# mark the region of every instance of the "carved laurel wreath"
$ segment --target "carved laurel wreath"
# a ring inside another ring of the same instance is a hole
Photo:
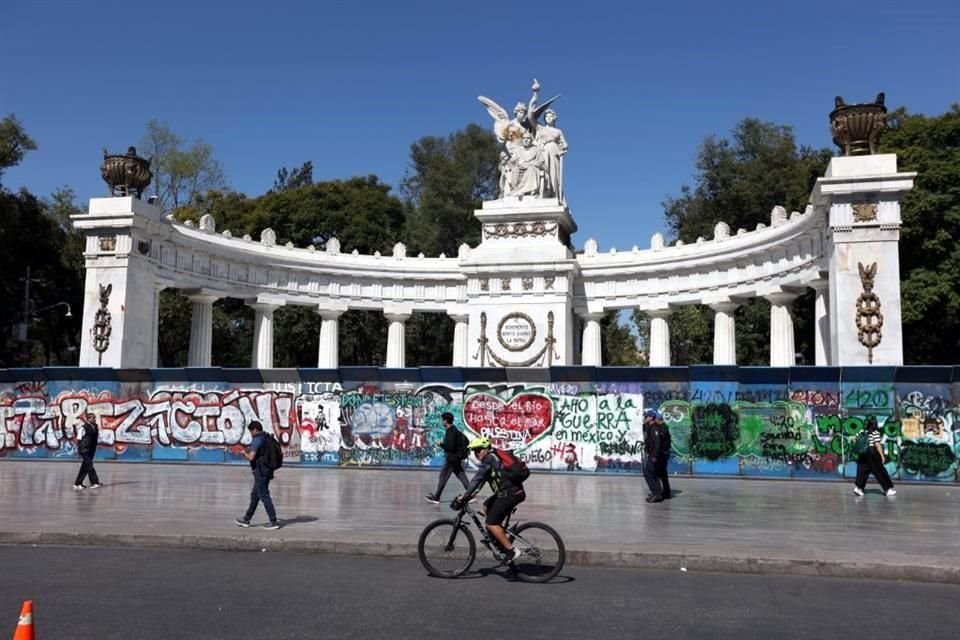
[[[484,225],[484,231],[488,237],[495,238],[513,238],[536,237],[544,236],[554,233],[557,228],[557,223],[547,223],[540,221],[530,223],[526,222],[506,223],[500,223]]]
[[[486,312],[481,312],[480,323],[480,336],[477,341],[479,345],[478,351],[473,357],[474,361],[479,359],[481,368],[487,366],[487,357],[490,361],[504,367],[518,367],[543,366],[545,360],[547,365],[560,358],[556,350],[556,339],[553,333],[555,319],[552,310],[547,315],[547,335],[544,341],[544,345],[537,353],[522,361],[510,361],[500,357],[490,349],[489,341],[486,335],[486,327],[487,319]]]
[[[536,326],[532,318],[528,315],[521,312],[513,312],[504,316],[498,324],[496,332],[498,340],[501,346],[510,351],[515,352],[525,351],[534,342],[537,332]],[[514,346],[507,343],[504,339],[502,333],[503,328],[506,322],[513,319],[520,319],[528,323],[531,328],[531,336],[522,344]]]

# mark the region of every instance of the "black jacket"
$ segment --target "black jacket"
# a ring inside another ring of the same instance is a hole
[[[461,445],[461,434],[456,427],[451,426],[446,429],[444,438],[440,445],[441,449],[443,449],[446,455],[447,461],[462,461],[465,457],[465,452]]]
[[[644,430],[645,434],[644,447],[647,456],[652,457],[658,457],[662,455],[669,455],[671,446],[671,437],[669,432],[665,425],[661,422],[656,422],[651,425],[645,425]]]

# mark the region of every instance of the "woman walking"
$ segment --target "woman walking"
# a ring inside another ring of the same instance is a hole
[[[871,471],[887,497],[896,495],[892,481],[884,465],[885,459],[881,443],[881,435],[875,416],[870,416],[867,420],[865,427],[865,432],[867,440],[867,448],[859,454],[857,461],[857,474],[854,492],[857,496],[863,496],[865,484]]]

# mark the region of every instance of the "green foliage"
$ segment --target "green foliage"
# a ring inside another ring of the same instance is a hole
[[[36,143],[26,133],[22,126],[12,113],[0,120],[0,187],[2,187],[2,177],[5,170],[20,163],[27,151],[36,149]]]
[[[911,114],[902,108],[891,114],[880,142],[881,152],[897,153],[900,171],[918,171],[914,188],[902,203],[902,226],[900,244],[901,274],[901,299],[905,360],[912,364],[955,364],[960,362],[960,229],[960,105],[955,104],[945,113],[938,116]]]
[[[146,124],[146,132],[141,140],[138,154],[152,160],[151,169],[154,175],[152,185],[162,208],[176,209],[193,203],[200,194],[216,189],[223,189],[226,184],[221,165],[215,158],[213,147],[202,140],[197,140],[190,146],[184,149],[182,140],[167,125],[152,119]]]
[[[313,169],[311,161],[307,161],[300,167],[294,169],[291,173],[285,166],[278,170],[276,179],[273,186],[267,193],[271,193],[296,189],[313,184]]]
[[[481,206],[482,201],[496,198],[499,184],[498,171],[499,144],[492,133],[473,123],[461,130],[444,137],[424,136],[411,146],[410,165],[401,185],[401,192],[412,207],[406,231],[407,246],[413,251],[433,255],[443,254],[455,256],[461,243],[476,245],[480,239],[480,225],[472,212]]]
[[[641,364],[641,354],[637,345],[637,337],[628,325],[621,324],[618,311],[611,311],[601,319],[601,336],[602,364],[610,366],[628,366]]]
[[[706,138],[699,149],[694,187],[682,186],[680,197],[667,199],[664,204],[667,224],[678,239],[694,243],[698,237],[713,238],[715,223],[726,222],[734,233],[739,227],[751,230],[759,223],[770,224],[770,210],[780,204],[789,210],[804,210],[816,179],[823,174],[831,154],[828,149],[798,148],[791,128],[748,118],[735,125],[731,139]],[[672,360],[673,364],[699,364],[712,362],[712,310],[702,307],[683,307],[670,318]],[[769,363],[769,302],[754,299],[740,307],[736,314],[737,362],[746,365],[764,365]],[[794,304],[798,348],[807,362],[813,362],[812,337],[813,295],[803,295]]]

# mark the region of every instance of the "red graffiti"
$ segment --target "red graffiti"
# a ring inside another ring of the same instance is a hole
[[[525,448],[548,433],[552,425],[553,407],[550,399],[543,395],[531,393],[522,393],[512,398],[508,403],[498,397],[485,393],[478,393],[469,397],[464,405],[464,422],[473,432],[490,439],[495,447],[507,449]]]

